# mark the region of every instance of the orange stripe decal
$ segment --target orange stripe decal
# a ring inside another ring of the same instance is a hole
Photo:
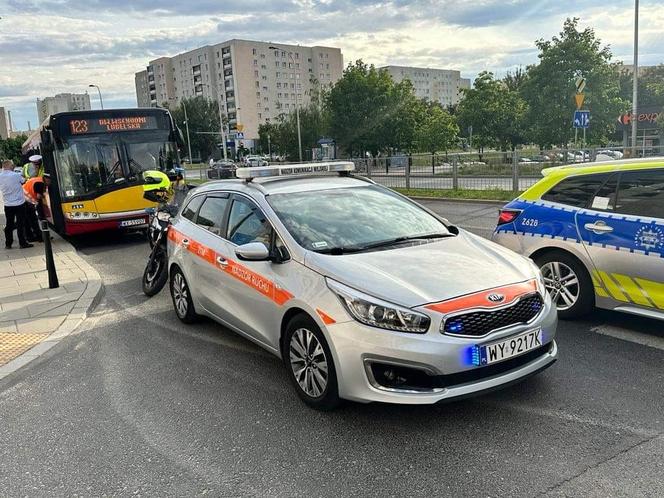
[[[321,310],[320,309],[316,309],[317,314],[319,315],[322,320],[324,324],[329,325],[336,323],[336,321],[331,317]]]
[[[189,239],[189,243],[185,249],[208,263],[220,271],[222,271],[260,293],[280,306],[284,305],[288,301],[294,297],[291,293],[284,289],[274,282],[251,270],[245,266],[233,260],[227,258],[223,255],[204,245],[199,242]],[[170,226],[167,238],[179,246],[186,237],[181,233],[171,227]],[[219,265],[216,258],[223,258],[229,263],[225,266]]]
[[[529,281],[490,289],[440,302],[427,305],[426,308],[443,314],[471,308],[490,308],[502,306],[508,304],[524,294],[528,294],[537,291],[537,284],[534,279]],[[494,302],[488,299],[489,295],[494,293],[503,295],[504,299],[498,302]]]

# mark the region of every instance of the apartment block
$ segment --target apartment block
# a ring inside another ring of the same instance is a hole
[[[390,65],[382,68],[386,70],[392,77],[395,82],[400,82],[408,78],[413,85],[416,96],[425,100],[434,102],[438,102],[445,107],[458,104],[461,98],[461,89],[470,88],[470,79],[461,78],[460,71],[453,70],[395,66]]]
[[[135,74],[135,85],[137,97],[137,107],[150,107],[149,91],[147,70],[143,70]]]
[[[81,110],[90,110],[91,106],[89,94],[87,92],[82,94],[64,93],[42,99],[37,99],[37,108],[39,124],[43,122],[49,115],[61,112],[65,112]]]
[[[280,114],[294,111],[297,104],[303,106],[309,103],[311,89],[317,85],[332,86],[343,74],[343,59],[340,49],[320,46],[309,47],[234,39],[214,45],[209,45],[171,57],[163,57],[149,62],[146,70],[136,73],[135,80],[138,105],[161,106],[167,104],[172,107],[178,106],[181,100],[199,96],[222,103],[222,111],[227,118],[232,136],[241,129],[246,139],[258,138],[258,125],[277,119]],[[147,93],[143,81],[143,72],[147,79]]]

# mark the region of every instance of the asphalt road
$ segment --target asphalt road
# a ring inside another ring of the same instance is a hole
[[[664,338],[661,323],[598,311],[587,320],[559,325],[560,361],[540,375],[508,389],[465,401],[427,407],[348,404],[332,414],[308,410],[297,398],[278,359],[210,321],[186,327],[175,318],[167,291],[149,300],[141,294],[140,277],[149,247],[138,235],[121,238],[98,236],[77,242],[87,260],[100,271],[107,289],[100,305],[81,331],[65,340],[40,359],[0,382],[0,496],[113,495],[186,496],[208,494],[215,496],[609,496],[664,496]],[[497,208],[491,205],[436,203],[434,207],[455,223],[483,231]],[[641,335],[652,347],[631,342]]]

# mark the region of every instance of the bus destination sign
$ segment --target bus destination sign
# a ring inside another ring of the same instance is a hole
[[[69,123],[69,130],[71,134],[76,135],[95,133],[107,133],[142,130],[151,130],[158,129],[157,121],[155,116],[128,116],[126,117],[103,118],[83,119],[72,119]]]

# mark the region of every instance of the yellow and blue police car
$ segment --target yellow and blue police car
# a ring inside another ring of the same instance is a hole
[[[543,170],[544,178],[500,211],[498,224],[492,237],[494,241],[534,260],[541,269],[546,286],[556,304],[560,318],[575,318],[588,312],[595,306],[664,320],[664,158],[641,159],[637,159],[555,167]]]

